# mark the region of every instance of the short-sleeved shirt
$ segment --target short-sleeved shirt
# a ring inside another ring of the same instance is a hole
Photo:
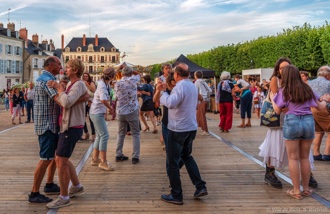
[[[35,91],[34,102],[34,127],[36,135],[42,135],[48,130],[55,134],[59,133],[59,126],[58,121],[60,109],[59,105],[53,99],[57,92],[56,90],[47,86],[47,81],[52,80],[56,80],[55,76],[49,72],[44,69],[41,74],[36,81],[35,88],[34,86]]]
[[[278,93],[275,95],[273,99],[277,106],[281,108],[285,108],[286,107],[288,108],[288,112],[285,114],[303,115],[312,114],[310,107],[317,107],[317,101],[320,97],[319,95],[314,92],[315,100],[313,99],[308,101],[304,103],[294,103],[290,101],[285,101],[284,98],[283,93],[283,89],[279,89]]]
[[[330,81],[325,78],[321,76],[319,76],[315,79],[308,82],[309,85],[315,93],[316,93],[320,96],[322,96],[326,94],[330,94]]]
[[[121,80],[120,80],[116,83],[114,88],[117,99],[116,113],[119,115],[126,115],[131,113],[139,109],[139,107],[137,95],[137,85],[140,81],[140,76],[138,75],[133,75],[129,77],[123,76]]]
[[[94,94],[94,98],[92,104],[90,108],[90,114],[102,114],[106,113],[106,106],[100,101],[105,100],[109,100],[110,98],[111,89],[109,85],[108,85],[102,80],[100,80],[97,85],[98,85],[96,90]]]

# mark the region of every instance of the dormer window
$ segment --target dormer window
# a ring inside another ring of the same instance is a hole
[[[101,47],[100,50],[100,52],[105,52],[105,48],[103,47]]]
[[[66,49],[65,47],[65,52],[70,52],[70,48],[68,46]]]
[[[89,44],[88,47],[88,52],[94,52],[93,44]]]
[[[111,50],[112,52],[116,52],[116,48],[114,47],[112,47]]]
[[[77,50],[77,52],[81,52],[81,47],[78,47]]]

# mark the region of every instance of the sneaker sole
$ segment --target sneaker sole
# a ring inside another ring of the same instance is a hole
[[[56,209],[67,206],[71,205],[71,202],[69,202],[69,203],[56,206],[57,207],[48,207],[46,204],[47,208],[52,209]]]
[[[59,195],[61,193],[59,192],[44,192],[45,195]]]
[[[112,168],[108,168],[98,167],[100,169],[106,171],[114,171],[116,169]]]
[[[204,192],[197,195],[194,195],[194,198],[197,198],[202,197],[208,195],[208,192]]]
[[[68,196],[71,198],[77,196],[82,195],[86,192],[84,191],[84,190],[71,195]]]
[[[183,202],[173,201],[168,201],[162,198],[161,199],[162,201],[173,204],[178,205],[183,205]]]

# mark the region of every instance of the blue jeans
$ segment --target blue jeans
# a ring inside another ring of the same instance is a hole
[[[109,135],[105,119],[103,112],[99,114],[90,114],[90,117],[94,124],[95,129],[96,133],[96,137],[93,146],[94,149],[98,149],[100,151],[106,151],[109,137]]]
[[[284,118],[283,132],[283,136],[285,140],[313,140],[315,137],[315,127],[314,118],[312,114],[306,115],[302,115],[286,114]]]
[[[27,121],[30,122],[31,120],[31,112],[32,114],[32,120],[34,121],[33,105],[33,100],[28,100],[27,102],[26,100],[27,112]]]
[[[9,99],[7,96],[5,99],[5,110],[9,110]]]
[[[250,90],[246,90],[248,91],[243,92],[243,94],[240,99],[241,110],[240,108],[241,119],[245,119],[245,111],[247,114],[247,118],[251,118],[252,103],[253,95],[252,97],[252,92]]]
[[[127,126],[129,125],[132,135],[133,145],[133,149],[132,158],[139,158],[140,156],[140,136],[139,115],[139,111],[137,108],[137,110],[129,114],[125,115],[117,115],[118,121],[118,132],[117,141],[116,156],[120,156],[123,155],[123,149],[124,141],[127,131]]]
[[[202,180],[197,164],[191,154],[192,152],[192,144],[195,137],[197,131],[179,132],[174,132],[169,129],[168,140],[167,153],[167,157],[169,165],[168,174],[170,182],[171,188],[171,193],[173,197],[181,201],[183,197],[180,176],[180,165],[179,163],[181,159],[186,167],[187,171],[192,182],[195,186],[197,190],[205,189],[206,182]]]

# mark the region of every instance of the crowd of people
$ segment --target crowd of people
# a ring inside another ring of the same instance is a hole
[[[72,59],[67,62],[65,70],[66,76],[57,82],[56,78],[63,66],[57,57],[48,57],[44,64],[44,70],[35,83],[29,81],[28,88],[17,88],[3,92],[6,111],[11,111],[13,126],[17,116],[20,124],[26,106],[27,123],[34,122],[34,129],[39,141],[40,151],[40,160],[35,169],[33,186],[27,201],[34,203],[46,203],[48,208],[58,208],[70,205],[70,198],[85,193],[84,187],[80,182],[70,158],[78,141],[91,139],[93,143],[93,152],[90,164],[106,171],[116,170],[107,159],[107,147],[110,134],[107,127],[108,115],[118,122],[115,162],[127,161],[130,157],[124,155],[123,148],[126,135],[132,135],[132,164],[138,164],[140,160],[140,133],[150,131],[154,134],[158,133],[157,125],[161,124],[160,140],[164,145],[166,156],[165,169],[171,189],[170,193],[161,195],[161,200],[174,204],[183,204],[183,193],[180,178],[180,170],[184,164],[195,189],[194,197],[198,198],[208,194],[206,183],[202,178],[197,164],[192,155],[193,142],[197,134],[209,135],[206,114],[210,101],[209,95],[213,90],[203,79],[203,72],[197,70],[194,74],[194,80],[190,80],[190,68],[184,63],[162,64],[162,74],[153,86],[150,75],[142,75],[130,67],[121,65],[117,69],[109,68],[104,69],[102,77],[97,83],[93,82],[90,75],[84,71],[84,65],[80,59]],[[259,147],[261,156],[266,167],[264,181],[274,188],[283,188],[282,183],[275,174],[275,169],[288,166],[294,188],[287,191],[287,195],[299,200],[312,194],[311,188],[319,186],[310,170],[314,168],[314,161],[330,161],[330,138],[328,134],[324,154],[320,153],[320,145],[325,132],[329,133],[330,87],[330,66],[320,66],[316,80],[308,80],[308,73],[298,70],[288,58],[279,58],[275,64],[273,73],[269,81],[264,80],[260,83],[254,79],[244,80],[239,74],[232,77],[230,72],[224,70],[220,76],[220,81],[216,88],[216,101],[219,106],[220,115],[219,130],[223,133],[227,133],[232,129],[234,109],[240,113],[241,123],[236,128],[248,128],[252,126],[251,121],[253,111],[260,120],[264,99],[270,99],[276,112],[281,118],[281,125],[277,127],[269,127],[263,143]],[[39,191],[43,179],[48,169],[46,185],[42,191],[46,194],[60,194],[55,201]],[[59,186],[53,182],[56,168],[58,171]],[[148,125],[147,120],[151,120],[153,131]],[[304,190],[300,192],[300,180]],[[69,190],[69,182],[73,184]],[[88,130],[89,123],[91,134]]]

